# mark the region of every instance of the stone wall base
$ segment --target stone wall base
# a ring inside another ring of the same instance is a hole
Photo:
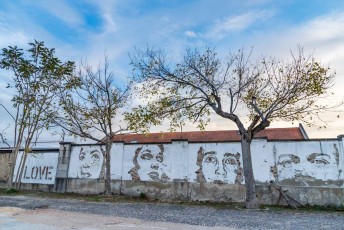
[[[135,197],[144,196],[151,200],[172,201],[181,201],[185,202],[192,201],[203,201],[227,203],[243,203],[245,200],[245,185],[239,185],[218,184],[206,183],[191,183],[183,181],[178,181],[165,183],[155,182],[144,182],[124,181],[112,180],[112,193]],[[292,198],[304,205],[337,206],[344,206],[344,188],[305,187],[287,186],[283,186],[283,190],[288,190],[286,193]],[[72,179],[68,178],[63,189],[56,185],[26,184],[22,184],[21,188],[28,190],[44,191],[48,192],[90,194],[101,194],[105,192],[105,184],[103,179]],[[260,184],[256,186],[257,196],[261,205],[285,205],[287,204],[283,198],[279,199],[280,194],[276,189],[267,184]],[[7,183],[0,183],[0,187],[5,188]]]

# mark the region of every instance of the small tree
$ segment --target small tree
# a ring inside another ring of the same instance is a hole
[[[75,89],[61,91],[60,98],[60,112],[54,119],[55,124],[60,126],[71,134],[79,137],[96,141],[105,145],[105,150],[101,149],[105,159],[105,186],[107,195],[111,195],[111,179],[110,162],[112,143],[112,137],[122,131],[126,130],[126,128],[120,128],[114,131],[114,118],[119,114],[119,109],[125,106],[129,93],[130,86],[127,86],[122,89],[116,85],[114,74],[108,70],[108,62],[105,56],[104,64],[94,71],[90,65],[86,63],[82,63],[80,69],[76,75],[79,79],[80,83],[79,87]]]
[[[10,114],[14,122],[14,141],[10,163],[11,165],[11,171],[8,184],[12,187],[12,179],[14,172],[14,168],[19,149],[22,147],[24,148],[24,153],[19,166],[15,182],[20,182],[21,177],[27,154],[34,143],[38,138],[44,129],[48,129],[51,125],[51,117],[52,113],[47,112],[53,105],[56,101],[57,92],[62,88],[69,88],[73,86],[74,82],[72,74],[74,67],[74,63],[69,61],[65,62],[61,62],[55,55],[55,50],[46,48],[43,42],[39,42],[35,40],[33,43],[29,43],[30,48],[25,52],[21,49],[15,46],[2,49],[0,64],[0,68],[12,71],[12,83],[8,84],[7,88],[15,88],[15,94],[12,99],[14,110],[14,115],[11,114],[9,110],[2,105],[6,111]],[[18,189],[21,183],[17,183]]]
[[[280,61],[274,58],[262,58],[255,62],[250,61],[251,53],[246,53],[242,50],[230,54],[227,59],[221,60],[213,49],[207,48],[202,54],[197,50],[187,49],[183,59],[178,63],[174,64],[166,58],[164,51],[149,49],[143,51],[137,50],[131,57],[131,64],[134,68],[134,76],[137,81],[141,82],[140,93],[142,99],[146,99],[147,106],[139,106],[126,116],[132,127],[136,126],[138,119],[147,122],[161,123],[164,118],[169,118],[172,130],[180,126],[182,121],[188,120],[198,123],[198,127],[203,130],[206,124],[210,122],[209,116],[212,112],[235,123],[240,133],[246,190],[246,208],[258,208],[252,164],[250,144],[255,135],[269,126],[272,121],[277,120],[295,121],[300,120],[312,124],[312,116],[317,116],[319,112],[327,110],[330,106],[317,104],[317,99],[321,96],[326,96],[327,91],[332,85],[334,74],[311,57],[305,57],[301,47],[297,56],[292,55],[291,62]],[[244,110],[250,120],[248,127],[244,127]]]

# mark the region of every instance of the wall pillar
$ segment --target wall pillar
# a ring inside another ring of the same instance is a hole
[[[124,146],[124,142],[113,142],[111,152],[111,180],[112,192],[114,193],[121,194],[123,175],[121,175],[125,172],[122,172],[123,168],[123,162]]]
[[[338,136],[337,137],[339,141],[340,146],[339,149],[339,155],[340,153],[339,160],[339,165],[338,165],[340,169],[339,170],[339,178],[337,179],[341,179],[344,180],[344,134]]]
[[[188,140],[180,139],[182,140],[172,140],[172,148],[173,152],[171,153],[172,159],[172,176],[173,184],[172,188],[174,196],[174,199],[179,200],[188,200],[189,198],[189,184],[187,174],[188,176],[188,169],[189,149],[189,145]]]
[[[73,142],[61,142],[60,144],[58,162],[56,176],[55,184],[54,188],[55,192],[64,193],[66,192],[67,188],[68,172],[69,168],[71,151]]]
[[[180,180],[185,181],[187,181],[187,166],[189,149],[188,146],[188,141],[186,140],[172,140],[172,147],[173,151],[172,156],[172,175],[173,175],[172,179],[180,181]]]

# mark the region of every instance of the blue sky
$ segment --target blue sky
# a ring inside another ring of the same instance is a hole
[[[64,60],[73,60],[77,62],[86,58],[92,64],[96,64],[105,52],[109,57],[112,68],[120,80],[126,79],[130,71],[128,53],[132,52],[135,47],[142,48],[148,45],[163,48],[173,57],[178,57],[187,46],[203,48],[207,46],[216,47],[219,52],[225,54],[229,50],[253,46],[255,55],[275,55],[282,58],[290,56],[290,50],[295,50],[299,44],[304,47],[307,52],[314,52],[315,57],[330,65],[337,73],[336,85],[334,89],[337,93],[337,100],[344,99],[344,94],[340,88],[344,83],[344,1],[340,0],[244,0],[238,1],[222,0],[42,0],[0,0],[0,48],[15,45],[25,48],[27,44],[34,39],[44,41],[48,47],[54,47],[59,57]],[[335,137],[344,132],[344,119],[337,119],[327,130],[319,132],[315,129],[307,129],[311,137]],[[9,105],[11,91],[0,90],[0,103]],[[208,129],[223,129],[223,121],[216,118],[214,123]],[[8,81],[8,73],[0,71],[0,88]],[[8,123],[8,118],[0,112],[0,128]],[[287,123],[276,123],[272,127],[291,125]],[[188,128],[193,130],[193,125]]]

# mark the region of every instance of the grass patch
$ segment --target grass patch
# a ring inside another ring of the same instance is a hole
[[[147,195],[145,193],[141,192],[139,196],[140,199],[147,199]]]
[[[20,193],[21,192],[13,188],[8,189],[2,188],[0,190],[0,194],[3,195],[15,195]]]
[[[232,203],[221,202],[207,201],[187,201],[183,202],[175,202],[173,203],[190,206],[205,206],[210,207],[221,210],[222,209],[236,209],[240,210],[245,208],[245,204],[241,203],[232,202]]]
[[[302,207],[298,207],[298,209],[295,209],[288,206],[274,205],[264,205],[264,207],[272,211],[296,211],[315,212],[319,211],[319,212],[323,211],[330,212],[344,212],[344,207],[343,205],[339,206],[333,206],[329,205],[325,206],[315,205],[306,205]]]
[[[86,196],[85,199],[86,201],[93,202],[99,202],[103,201],[102,197],[97,195],[93,196]]]
[[[13,188],[8,189],[6,190],[6,194],[17,194],[19,191]]]
[[[316,205],[308,205],[302,208],[301,209],[301,210],[310,211],[329,211],[344,212],[344,207],[343,205],[339,206],[334,206],[328,205],[324,206]]]

